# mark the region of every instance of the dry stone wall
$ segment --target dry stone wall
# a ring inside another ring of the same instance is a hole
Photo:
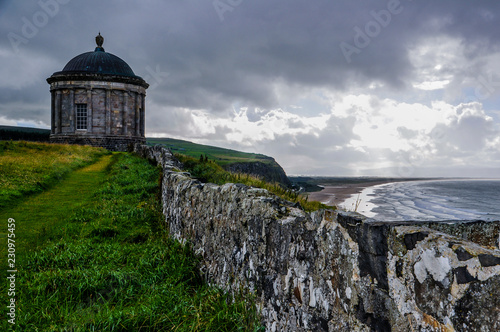
[[[242,289],[256,293],[263,323],[268,331],[500,331],[500,251],[497,246],[471,242],[466,236],[459,237],[432,229],[426,225],[379,223],[364,219],[361,215],[325,210],[307,214],[297,206],[263,190],[236,184],[215,185],[202,183],[179,171],[182,167],[168,150],[136,144],[135,152],[162,165],[164,171],[162,185],[164,215],[172,236],[184,242],[189,242],[195,251],[203,257],[201,269],[209,282],[234,293]],[[462,234],[479,234],[477,229]]]

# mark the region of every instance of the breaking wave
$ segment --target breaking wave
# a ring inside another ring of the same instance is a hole
[[[360,195],[354,195],[341,205],[350,210],[359,202],[357,212],[379,221],[416,221],[475,220],[496,221],[500,220],[500,179],[488,180],[484,179],[478,180],[471,180],[433,180],[390,183],[366,188]]]

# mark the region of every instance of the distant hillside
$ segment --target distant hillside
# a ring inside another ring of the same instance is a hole
[[[202,156],[214,161],[229,171],[235,172],[246,173],[261,177],[270,182],[277,182],[290,188],[291,184],[282,167],[271,157],[260,154],[247,153],[234,150],[211,146],[193,143],[188,141],[168,138],[147,138],[147,145],[161,145],[167,147],[174,153],[179,153],[198,158]]]
[[[217,161],[217,163],[221,165],[230,164],[237,162],[261,162],[270,164],[274,162],[273,158],[260,154],[247,153],[229,149],[206,145],[198,144],[183,140],[167,138],[147,138],[147,145],[162,145],[168,148],[175,153],[180,153],[197,158],[201,155],[206,156],[211,160]]]
[[[27,127],[5,126],[0,126],[0,140],[23,140],[30,141],[49,142],[50,130],[46,129],[32,128]]]

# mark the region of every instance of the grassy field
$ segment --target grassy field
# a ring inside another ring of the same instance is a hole
[[[103,149],[98,149],[85,146],[72,146],[44,143],[18,142],[0,141],[0,210],[8,205],[12,205],[15,200],[26,195],[41,192],[61,180],[70,172],[75,169],[89,164],[94,162],[103,155],[109,153]]]
[[[16,255],[16,331],[259,331],[257,314],[250,295],[239,294],[234,299],[217,288],[206,286],[198,272],[198,259],[188,247],[170,239],[163,220],[159,197],[159,184],[160,170],[143,159],[127,154],[102,154],[89,151],[87,157],[80,156],[89,166],[70,171],[57,183],[39,193],[21,197],[0,212],[2,239],[2,274],[5,281],[6,235],[15,233]],[[27,147],[21,143],[18,147],[9,145],[10,154],[23,150],[17,159],[32,158],[50,148],[43,145]],[[6,306],[2,304],[0,330],[5,331],[12,327],[6,320]],[[7,283],[3,282],[0,287],[2,303],[8,304]],[[7,230],[7,218],[15,218],[15,229]],[[42,179],[50,173],[49,168],[39,172]]]
[[[238,162],[261,162],[267,164],[275,163],[273,158],[260,154],[246,153],[238,151],[211,146],[198,144],[186,141],[167,138],[147,138],[147,143],[151,145],[162,145],[168,148],[175,153],[179,153],[196,158],[198,158],[202,155],[207,157],[222,166]]]
[[[112,157],[109,153],[93,164],[68,174],[61,185],[54,190],[47,190],[22,201],[17,202],[10,207],[0,208],[0,220],[4,221],[12,218],[17,221],[15,230],[16,246],[24,249],[17,254],[17,260],[22,259],[28,254],[52,239],[54,235],[53,229],[65,229],[68,215],[73,211],[89,202],[96,188],[100,186],[106,178],[105,169],[109,164]],[[5,223],[0,226],[0,248],[7,248],[6,238],[8,234]],[[1,277],[5,273],[6,251],[0,249],[0,258],[2,270],[0,272]],[[25,158],[32,158],[34,154],[27,154]]]

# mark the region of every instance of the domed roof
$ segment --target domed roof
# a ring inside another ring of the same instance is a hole
[[[62,72],[77,72],[94,73],[127,76],[136,76],[128,64],[120,58],[110,53],[105,52],[102,47],[96,47],[95,51],[91,52],[87,52],[79,55],[70,60],[63,69]]]
[[[102,46],[104,38],[99,34],[96,38],[97,46],[93,52],[87,52],[79,55],[70,60],[61,71],[55,73],[48,79],[49,83],[67,76],[76,77],[93,77],[97,76],[108,81],[121,80],[131,80],[145,86],[147,89],[148,84],[140,77],[135,75],[135,74],[129,65],[119,57],[105,51]]]

